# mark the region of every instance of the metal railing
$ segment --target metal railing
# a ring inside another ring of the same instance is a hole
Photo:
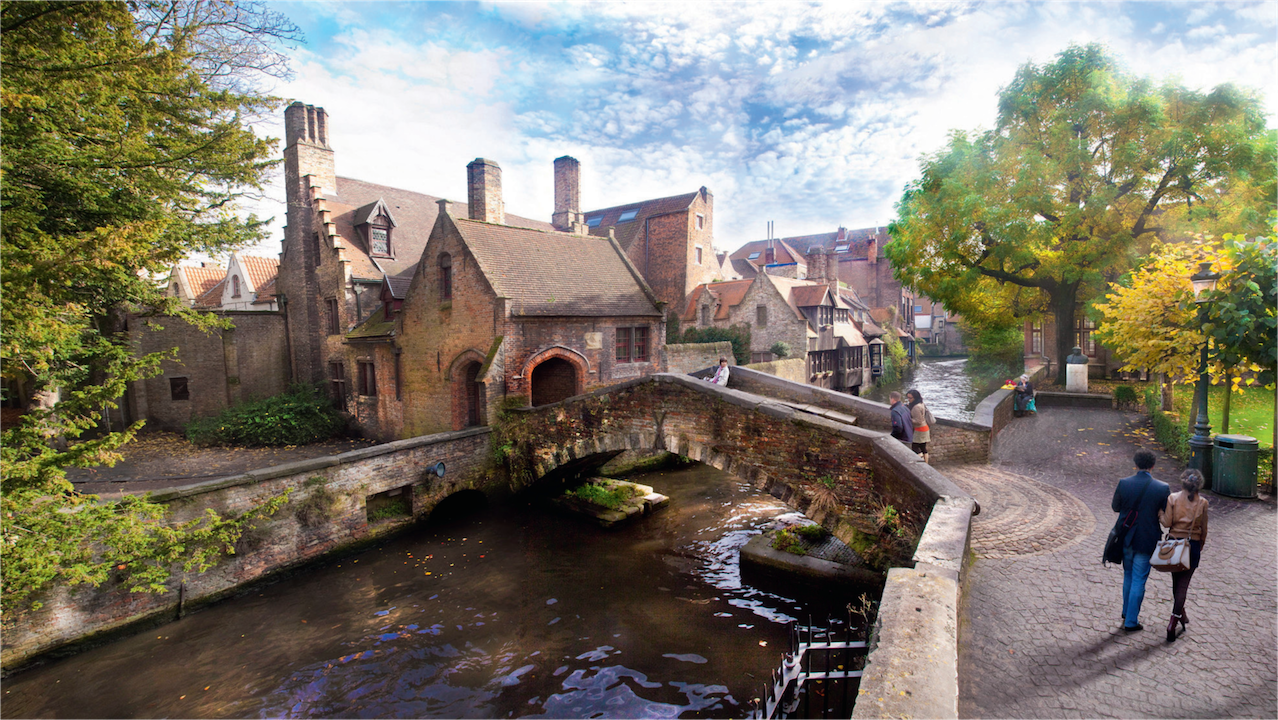
[[[806,626],[795,623],[791,626],[791,651],[783,654],[780,669],[773,671],[771,686],[767,688],[763,699],[755,701],[751,718],[771,719],[793,717],[816,718],[834,717],[847,718],[851,716],[867,651],[867,642],[851,639],[858,630],[849,619],[840,630],[830,619],[823,628],[816,628],[810,619]],[[814,713],[814,696],[819,702],[819,712]]]

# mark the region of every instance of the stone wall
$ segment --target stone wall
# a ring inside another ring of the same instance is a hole
[[[736,365],[731,343],[726,341],[707,343],[690,343],[666,345],[666,372],[678,374],[688,374],[708,368],[718,368],[719,358],[726,358],[731,366]]]
[[[166,594],[129,593],[116,582],[97,588],[60,589],[49,594],[40,610],[4,614],[2,665],[6,670],[18,667],[36,655],[76,641],[93,638],[142,623],[167,621],[178,614],[179,588],[183,582],[185,607],[209,603],[268,575],[377,538],[426,515],[444,498],[461,490],[474,489],[489,493],[505,493],[508,487],[503,474],[493,472],[488,427],[403,440],[332,456],[296,462],[155,494],[152,499],[168,503],[176,520],[192,519],[209,507],[223,514],[239,514],[272,497],[291,491],[288,503],[266,523],[267,533],[254,544],[242,539],[239,552],[205,573],[176,574]],[[411,515],[369,523],[365,506],[370,496],[397,492],[411,501]],[[329,494],[333,501],[326,516],[308,526],[303,520],[314,517],[299,512],[312,495]],[[426,470],[440,460],[447,466],[443,479]]]
[[[752,363],[744,367],[751,370],[772,375],[796,383],[805,383],[807,378],[807,368],[806,359],[799,357],[760,363]]]
[[[130,384],[128,406],[132,419],[145,419],[151,427],[180,431],[191,419],[216,415],[228,406],[256,398],[273,396],[286,391],[289,381],[289,365],[283,315],[277,312],[228,311],[217,314],[233,323],[231,328],[205,331],[175,317],[147,318],[130,317],[130,333],[139,355],[179,348],[176,359],[162,361],[160,375]],[[172,383],[175,379],[185,380],[187,398],[175,398]]]

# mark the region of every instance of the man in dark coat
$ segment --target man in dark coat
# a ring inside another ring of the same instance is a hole
[[[891,436],[908,445],[912,442],[913,434],[913,425],[909,408],[901,400],[901,393],[893,391],[889,393],[891,419]]]
[[[1119,481],[1112,500],[1112,509],[1118,513],[1124,525],[1130,527],[1124,540],[1123,629],[1128,632],[1140,631],[1143,627],[1137,620],[1145,592],[1145,586],[1150,570],[1150,559],[1161,534],[1158,518],[1159,511],[1165,507],[1170,491],[1167,484],[1152,477],[1149,471],[1154,467],[1156,457],[1150,450],[1140,449],[1134,455],[1136,474]]]

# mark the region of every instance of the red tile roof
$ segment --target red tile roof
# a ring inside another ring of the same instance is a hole
[[[240,253],[238,257],[242,268],[247,275],[250,282],[255,291],[260,293],[262,288],[273,282],[278,273],[279,259],[244,255]]]
[[[179,271],[184,274],[187,286],[194,297],[198,297],[203,293],[215,285],[225,277],[226,271],[225,267],[205,265],[207,266],[179,266]]]
[[[731,308],[739,305],[753,282],[753,278],[747,279],[701,284],[692,290],[681,318],[687,321],[696,321],[696,309],[703,294],[708,293],[719,302],[714,319],[727,319]]]

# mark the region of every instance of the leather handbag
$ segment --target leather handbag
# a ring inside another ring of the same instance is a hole
[[[1201,510],[1192,522],[1186,538],[1170,538],[1170,528],[1163,539],[1158,542],[1152,555],[1150,561],[1151,568],[1165,572],[1183,572],[1192,569],[1190,541],[1194,528],[1201,514]]]

